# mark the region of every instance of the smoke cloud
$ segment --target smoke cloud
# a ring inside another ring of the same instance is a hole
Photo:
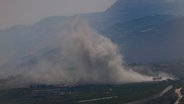
[[[37,60],[34,64],[28,65],[24,65],[17,69],[12,72],[10,71],[5,74],[9,74],[9,76],[22,75],[30,81],[34,83],[45,84],[53,84],[70,83],[93,84],[106,84],[111,83],[116,84],[123,83],[138,82],[147,81],[151,81],[152,77],[140,74],[130,69],[124,67],[123,64],[124,64],[123,57],[118,50],[118,46],[114,44],[111,40],[98,33],[91,28],[85,20],[78,18],[70,19],[63,22],[60,25],[61,30],[56,40],[57,44],[57,49],[49,53],[53,55],[47,55],[37,58]]]
[[[56,84],[63,83],[70,83],[74,82],[79,83],[123,83],[134,82],[147,81],[151,80],[151,77],[145,76],[128,69],[125,69],[122,65],[124,64],[122,55],[119,52],[117,45],[113,44],[110,39],[106,38],[89,27],[88,23],[84,20],[79,18],[74,18],[76,19],[68,20],[61,24],[61,31],[58,35],[58,40],[56,40],[58,43],[58,50],[57,59],[54,63],[51,59],[39,59],[39,62],[27,72],[23,74],[31,78],[31,79],[40,83]]]

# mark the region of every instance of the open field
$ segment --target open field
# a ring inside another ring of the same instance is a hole
[[[168,86],[171,85],[176,86],[178,82],[176,81],[164,81],[162,82],[146,82],[130,84],[114,85],[87,85],[71,86],[65,87],[42,85],[33,86],[28,88],[23,88],[13,89],[1,90],[0,93],[0,102],[4,104],[56,104],[119,104],[131,102],[147,98],[147,97],[152,96],[158,94],[162,91]]]

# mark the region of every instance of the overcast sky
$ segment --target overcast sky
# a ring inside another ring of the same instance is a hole
[[[0,29],[9,27],[15,25],[29,25],[34,23],[38,21],[43,18],[50,16],[54,16],[58,15],[67,16],[76,14],[83,13],[100,12],[105,10],[113,4],[116,0],[0,0]]]

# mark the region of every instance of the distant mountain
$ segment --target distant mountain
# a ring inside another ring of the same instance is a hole
[[[167,16],[181,16],[184,15],[183,11],[184,9],[184,1],[182,0],[117,0],[117,2],[115,3],[109,8],[104,12],[100,13],[86,14],[81,15],[89,19],[90,22],[95,29],[99,30],[108,28],[109,26],[113,26],[117,24],[124,24],[122,23],[142,18],[152,16],[156,16],[160,15],[162,19],[159,19],[164,21],[166,20],[169,18],[167,17],[164,19],[164,15]],[[154,21],[153,19],[152,23]],[[168,17],[170,18],[172,17]]]
[[[178,15],[182,15],[184,14],[183,12],[184,6],[183,8],[184,1],[182,0],[118,0],[115,4],[110,7],[104,14],[105,14],[112,20],[116,20],[114,21],[120,22],[124,21],[131,20],[144,17],[147,16],[151,16],[159,14],[167,14]]]
[[[126,22],[122,22],[114,24],[101,30],[102,33],[108,35],[111,39],[111,35],[113,39],[113,37],[122,37],[132,35],[130,34],[137,32],[135,31],[140,31],[148,29],[153,27],[154,26],[161,24],[166,22],[177,18],[177,16],[173,15],[155,15],[153,16],[148,16],[132,20]]]
[[[43,19],[35,24],[28,26],[16,26],[6,29],[0,30],[0,59],[7,58],[4,62],[0,62],[0,87],[5,83],[12,85],[17,84],[11,82],[17,82],[21,79],[30,79],[23,76],[19,75],[21,71],[26,74],[30,68],[31,69],[38,66],[36,65],[44,60],[49,63],[53,67],[57,65],[59,61],[61,61],[60,57],[61,50],[57,47],[59,40],[58,35],[62,29],[60,25],[66,21],[64,20],[69,20],[78,17],[87,19],[92,28],[93,28],[101,34],[111,39],[115,43],[117,44],[121,52],[126,63],[152,63],[156,62],[159,63],[163,61],[171,61],[179,59],[184,59],[184,17],[176,15],[180,13],[174,13],[174,10],[171,10],[169,5],[175,5],[175,3],[166,3],[165,0],[159,1],[161,0],[131,0],[118,0],[113,6],[106,11],[101,13],[83,14],[76,16],[71,17],[57,16],[50,17]],[[177,76],[181,77],[183,74],[181,70],[183,65],[178,66],[178,64],[168,64],[163,68],[161,63],[159,67],[153,65],[149,66],[145,65],[145,69],[149,69],[154,71],[160,70],[164,72],[173,73]],[[24,80],[20,83],[27,85]],[[17,69],[19,70],[12,72],[12,70],[16,70]],[[144,67],[140,66],[141,70]],[[174,69],[177,68],[177,71]]]
[[[53,17],[50,17],[42,20],[35,24],[31,26],[16,26],[9,28],[1,30],[0,31],[0,45],[1,49],[0,54],[2,54],[6,53],[7,57],[6,58],[10,57],[11,59],[14,55],[14,59],[16,57],[28,56],[29,55],[35,54],[35,52],[38,52],[44,50],[48,50],[51,48],[56,48],[54,47],[56,36],[60,30],[60,28],[59,26],[62,21],[66,19],[70,19],[68,17],[56,16]]]
[[[144,62],[157,61],[177,58],[183,56],[182,42],[183,36],[182,38],[183,29],[182,18],[177,18],[180,16],[174,16],[180,13],[181,6],[176,7],[176,4],[180,4],[184,3],[180,0],[176,2],[165,2],[169,0],[165,0],[130,0],[118,0],[114,5],[104,12],[100,13],[86,14],[82,14],[78,16],[88,19],[91,26],[98,31],[108,37],[120,47],[126,61],[131,62]],[[18,57],[25,57],[22,59],[26,60],[35,55],[44,52],[57,48],[55,44],[56,44],[57,35],[61,29],[60,30],[60,25],[64,20],[74,18],[72,17],[55,16],[46,18],[33,25],[29,26],[16,26],[6,29],[0,30],[0,45],[1,49],[0,54],[0,58],[6,57],[8,59],[12,59],[17,60]],[[168,42],[172,39],[172,43]],[[176,48],[173,46],[179,46]],[[6,56],[1,56],[1,54],[4,55]],[[161,42],[165,42],[164,44]]]
[[[81,15],[89,19],[90,23],[92,24],[95,29],[103,29],[118,23],[122,23],[136,19],[145,17],[149,16],[162,15],[178,15],[176,16],[184,15],[183,11],[184,9],[184,1],[182,0],[117,0],[112,6],[105,11],[101,13],[100,13],[85,14]]]
[[[178,18],[158,25],[153,26],[143,30],[137,31],[125,37],[122,37],[114,38],[114,41],[116,41],[123,51],[124,56],[125,60],[132,62],[153,62],[164,61],[169,60],[180,59],[184,58],[184,48],[182,44],[184,44],[184,19],[182,16],[182,18]]]

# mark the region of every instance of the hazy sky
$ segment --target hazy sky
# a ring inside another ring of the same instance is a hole
[[[113,4],[113,3],[118,0],[0,0],[0,29],[3,28],[9,27],[15,25],[27,25],[32,24],[38,21],[43,18],[50,16],[62,15],[66,16],[71,15],[82,13],[97,12],[103,11],[105,10]]]

